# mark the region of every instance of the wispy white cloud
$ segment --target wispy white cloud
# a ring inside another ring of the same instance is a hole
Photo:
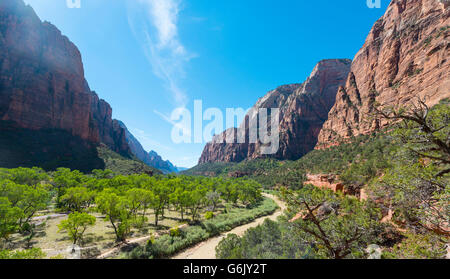
[[[183,123],[185,122],[176,122],[171,119],[172,118],[156,110],[154,110],[154,113],[161,117],[161,119],[162,119],[170,124],[175,127],[184,132],[182,133],[190,138],[192,135],[191,127],[189,126],[184,126]]]
[[[173,149],[160,143],[157,141],[153,140],[151,135],[148,134],[143,130],[136,128],[130,128],[131,133],[136,137],[143,146],[146,151],[156,150],[160,150],[173,151]]]
[[[186,50],[179,37],[178,26],[179,13],[182,6],[182,0],[140,0],[138,1],[128,1],[128,20],[130,27],[138,41],[142,44],[145,52],[153,68],[154,73],[165,82],[165,85],[171,93],[176,106],[185,107],[188,100],[186,92],[181,88],[180,84],[185,75],[185,71],[186,63],[196,56],[196,55]]]

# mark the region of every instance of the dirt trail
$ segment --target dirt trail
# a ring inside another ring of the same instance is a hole
[[[219,236],[207,240],[172,257],[174,259],[215,259],[215,249],[222,239],[226,237],[229,234],[235,234],[241,237],[248,229],[256,227],[261,224],[267,219],[276,220],[278,216],[280,216],[286,208],[285,203],[280,200],[275,196],[267,194],[263,195],[274,200],[278,205],[282,209],[277,211],[272,215],[259,218],[248,224],[234,228],[234,229]]]
[[[222,239],[227,235],[231,233],[241,236],[249,229],[257,226],[263,223],[265,219],[276,220],[282,213],[286,208],[285,204],[281,201],[275,196],[268,194],[262,194],[265,196],[274,200],[281,209],[277,211],[272,215],[259,218],[248,224],[234,228],[234,229],[217,237],[212,238],[200,243],[193,247],[188,249],[181,253],[180,253],[173,257],[173,259],[215,259],[215,248]],[[105,259],[117,253],[122,247],[135,243],[142,243],[150,239],[151,235],[133,239],[128,239],[125,243],[121,243],[110,249],[104,252],[100,255],[95,258],[99,259]],[[179,227],[185,226],[184,224]]]
[[[101,255],[97,256],[97,259],[105,259],[113,255],[118,252],[121,248],[131,244],[137,243],[141,243],[146,241],[150,239],[152,237],[150,236],[146,236],[142,237],[133,239],[129,240],[128,239],[125,243],[121,243],[110,249],[102,253]]]
[[[169,229],[165,231],[155,232],[154,234],[137,238],[127,240],[126,242],[120,243],[115,246],[112,248],[104,252],[100,255],[95,258],[100,259],[105,259],[115,254],[123,247],[127,246],[131,244],[137,243],[141,244],[149,240],[152,236],[155,237],[159,237],[160,235],[169,233]],[[180,229],[188,225],[184,224],[177,227],[175,228],[180,228]]]

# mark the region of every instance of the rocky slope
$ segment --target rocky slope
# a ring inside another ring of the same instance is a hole
[[[125,136],[128,144],[130,148],[132,154],[136,156],[141,161],[150,166],[160,170],[166,173],[178,172],[178,169],[169,161],[165,161],[154,151],[149,152],[145,151],[141,144],[128,129],[124,123],[120,121],[116,120],[121,128],[125,129]]]
[[[264,157],[261,153],[261,143],[248,143],[248,122],[257,116],[258,108],[280,108],[280,147],[277,153],[270,156],[279,159],[298,159],[313,149],[317,142],[317,137],[323,124],[327,118],[329,111],[334,104],[336,94],[338,87],[343,85],[350,69],[351,61],[347,59],[332,59],[319,62],[308,79],[303,84],[294,84],[282,86],[268,93],[256,103],[254,107],[250,110],[240,128],[245,128],[246,142],[241,144],[237,143],[233,144],[220,142],[218,138],[224,138],[225,133],[215,136],[212,142],[207,144],[199,161],[200,164],[211,162],[238,162],[248,159]]]
[[[125,132],[118,123],[112,120],[112,110],[108,103],[100,99],[95,92],[91,91],[84,77],[84,71],[80,53],[76,46],[54,26],[47,22],[42,22],[31,8],[21,0],[0,1],[0,120],[20,129],[39,130],[61,130],[90,143],[103,143],[113,150],[124,155],[129,154],[129,148],[125,136]]]
[[[445,0],[392,0],[384,16],[375,23],[364,45],[354,58],[348,78],[345,86],[339,88],[335,103],[320,134],[318,148],[336,144],[339,140],[362,134],[368,134],[382,127],[385,123],[375,118],[368,117],[373,111],[374,104],[391,105],[404,105],[419,97],[423,99],[430,105],[434,105],[444,98],[450,96],[450,18],[450,2]]]
[[[163,160],[161,156],[153,150],[148,153],[150,159],[146,162],[147,164],[156,168],[164,172],[165,173],[178,173],[180,170],[175,166],[168,160]]]

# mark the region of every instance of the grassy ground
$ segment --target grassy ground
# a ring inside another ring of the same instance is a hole
[[[40,248],[46,253],[48,258],[55,257],[66,257],[69,251],[68,249],[72,244],[66,232],[58,232],[58,225],[62,220],[67,219],[67,216],[52,218],[48,218],[37,222],[36,234],[30,244],[36,248]],[[112,225],[104,216],[97,213],[89,213],[96,217],[96,224],[86,230],[83,241],[80,245],[85,253],[83,253],[84,257],[93,257],[104,252],[113,247],[117,244],[115,240],[116,239]],[[184,216],[185,220],[181,220],[181,216],[179,212],[166,210],[165,217],[160,219],[157,227],[154,226],[154,217],[153,213],[150,209],[145,215],[148,220],[141,228],[133,228],[131,233],[128,239],[140,238],[154,234],[156,232],[162,232],[181,225],[187,223],[190,216],[186,214]],[[19,234],[15,234],[10,238],[9,245],[9,249],[21,249],[27,247],[27,242],[25,237]],[[57,213],[52,210],[45,210],[35,215],[38,216],[46,216]],[[223,206],[214,211],[215,215],[222,213]],[[204,213],[201,213],[201,221],[204,217]]]

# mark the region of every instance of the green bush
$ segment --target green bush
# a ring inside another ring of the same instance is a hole
[[[178,228],[172,228],[174,229],[170,229],[170,236],[173,237],[180,237],[182,233],[180,229]]]
[[[178,236],[164,235],[154,241],[153,246],[153,256],[157,258],[163,258],[171,256],[177,252],[186,248],[209,238],[208,232],[199,226],[193,226],[183,229],[182,235]]]
[[[273,200],[266,198],[261,201],[250,209],[235,208],[230,210],[225,214],[221,214],[196,226],[191,226],[184,229],[178,229],[177,234],[175,229],[171,230],[170,234],[164,235],[143,247],[137,247],[123,257],[136,259],[145,258],[167,258],[180,251],[223,232],[229,231],[238,226],[249,223],[257,218],[268,215],[276,211],[278,207]]]
[[[46,255],[41,249],[37,248],[33,248],[33,249],[19,251],[1,250],[0,251],[0,259],[4,260],[7,259],[43,259]]]
[[[210,211],[209,211],[205,213],[205,219],[208,220],[212,219],[214,217],[214,213]]]

